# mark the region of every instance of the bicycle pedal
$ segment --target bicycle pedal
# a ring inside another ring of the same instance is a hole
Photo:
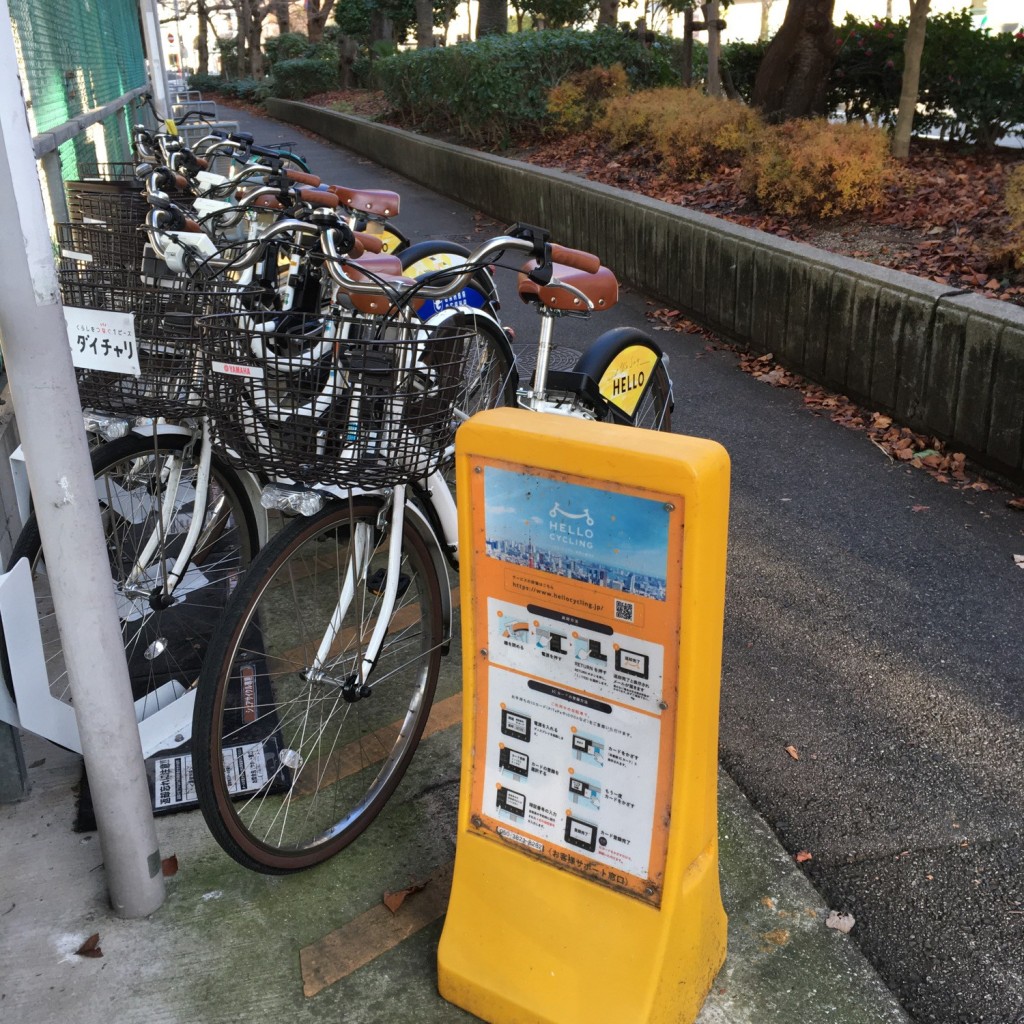
[[[387,572],[385,568],[380,568],[367,578],[366,583],[366,590],[374,596],[379,596],[383,595],[386,585]],[[403,596],[409,587],[412,578],[405,574],[400,574],[398,586],[397,597]]]

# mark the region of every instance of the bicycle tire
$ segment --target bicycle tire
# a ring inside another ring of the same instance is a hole
[[[181,468],[171,527],[148,564],[154,567],[172,563],[183,543],[195,509],[189,505],[198,458],[198,444],[190,436],[167,433],[152,438],[134,434],[96,447],[91,455],[111,569],[134,699],[147,699],[172,679],[185,690],[195,682],[210,634],[228,595],[259,545],[257,520],[243,485],[234,469],[214,457],[204,522],[208,519],[171,605],[148,596],[159,589],[159,572],[127,593],[124,585],[145,540],[152,532],[153,514],[159,510],[170,468]],[[70,702],[67,676],[35,516],[30,516],[14,545],[10,565],[26,556],[31,567],[51,694],[62,702]],[[13,696],[6,642],[0,633],[0,655],[7,684]],[[140,711],[146,715],[153,709],[144,703]]]
[[[483,409],[516,405],[518,381],[513,350],[505,332],[493,318],[474,312],[457,310],[446,316],[444,314],[430,322],[444,324],[457,330],[473,331],[467,342],[465,365],[466,391],[457,404],[457,414],[460,419],[467,419]]]
[[[291,521],[260,553],[230,601],[208,654],[199,683],[193,720],[193,775],[200,806],[211,832],[224,851],[245,867],[267,874],[288,874],[323,862],[353,842],[378,815],[407,770],[428,717],[438,677],[445,631],[439,578],[430,554],[434,543],[407,514],[403,530],[401,575],[403,586],[382,650],[365,682],[372,696],[357,694],[353,668],[376,621],[380,587],[370,585],[386,562],[390,527],[379,528],[380,501],[365,497],[332,504],[313,517]],[[325,666],[332,678],[318,677],[309,669],[331,621],[357,536],[369,541],[370,553],[345,620],[335,634]],[[239,761],[249,769],[246,793],[234,793],[226,772]]]

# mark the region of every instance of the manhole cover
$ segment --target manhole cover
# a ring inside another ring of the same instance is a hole
[[[581,355],[580,351],[572,348],[564,347],[556,347],[552,349],[549,364],[549,370],[568,370],[574,366]],[[525,371],[532,371],[536,365],[536,347],[528,347],[523,350],[516,348],[516,364],[521,378],[525,376]]]

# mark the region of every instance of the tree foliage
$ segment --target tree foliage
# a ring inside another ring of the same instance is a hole
[[[381,41],[398,42],[405,39],[416,22],[415,0],[337,0],[335,11],[335,20],[342,33],[353,38],[366,45]]]
[[[498,148],[525,131],[536,130],[546,120],[549,89],[571,74],[594,66],[622,65],[634,86],[644,87],[678,81],[668,49],[643,47],[639,42],[616,30],[600,29],[593,31],[556,30],[487,36],[475,42],[452,47],[404,52],[375,63],[374,83],[383,89],[394,110],[412,127],[453,133],[468,141]]]
[[[930,15],[922,54],[915,125],[919,131],[938,131],[952,139],[991,148],[1001,135],[1014,133],[1024,121],[1024,32],[995,34],[975,27],[967,11]],[[908,20],[860,22],[848,17],[837,33],[838,55],[829,88],[829,108],[845,108],[848,119],[869,119],[890,125],[895,123],[904,71]]]

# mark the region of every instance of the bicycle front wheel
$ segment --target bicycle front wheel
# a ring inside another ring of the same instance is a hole
[[[368,673],[363,656],[378,621],[388,580],[389,526],[380,526],[380,503],[366,498],[332,504],[312,518],[293,521],[264,548],[226,609],[220,632],[211,645],[199,684],[193,724],[194,782],[205,819],[221,847],[244,867],[270,874],[294,872],[324,861],[352,842],[376,817],[406,771],[429,715],[445,640],[440,585],[427,542],[416,523],[406,519],[403,529],[397,598],[377,657]]]
[[[232,468],[213,458],[204,508],[197,505],[197,487],[200,483],[199,438],[178,434],[157,434],[153,438],[132,434],[93,449],[92,461],[99,507],[131,683],[138,713],[142,718],[173,700],[196,681],[209,637],[222,608],[259,544],[256,517],[241,480]],[[15,543],[11,565],[25,556],[30,564],[51,696],[68,704],[72,699],[38,525],[32,514]],[[182,552],[195,516],[201,516],[201,526],[177,586],[168,586],[168,573]],[[6,679],[10,679],[5,641],[0,648]]]
[[[515,405],[518,380],[511,346],[502,328],[490,317],[467,311],[459,311],[442,320],[446,327],[467,332],[464,364],[465,390],[456,405],[456,415],[463,420],[484,409]]]

